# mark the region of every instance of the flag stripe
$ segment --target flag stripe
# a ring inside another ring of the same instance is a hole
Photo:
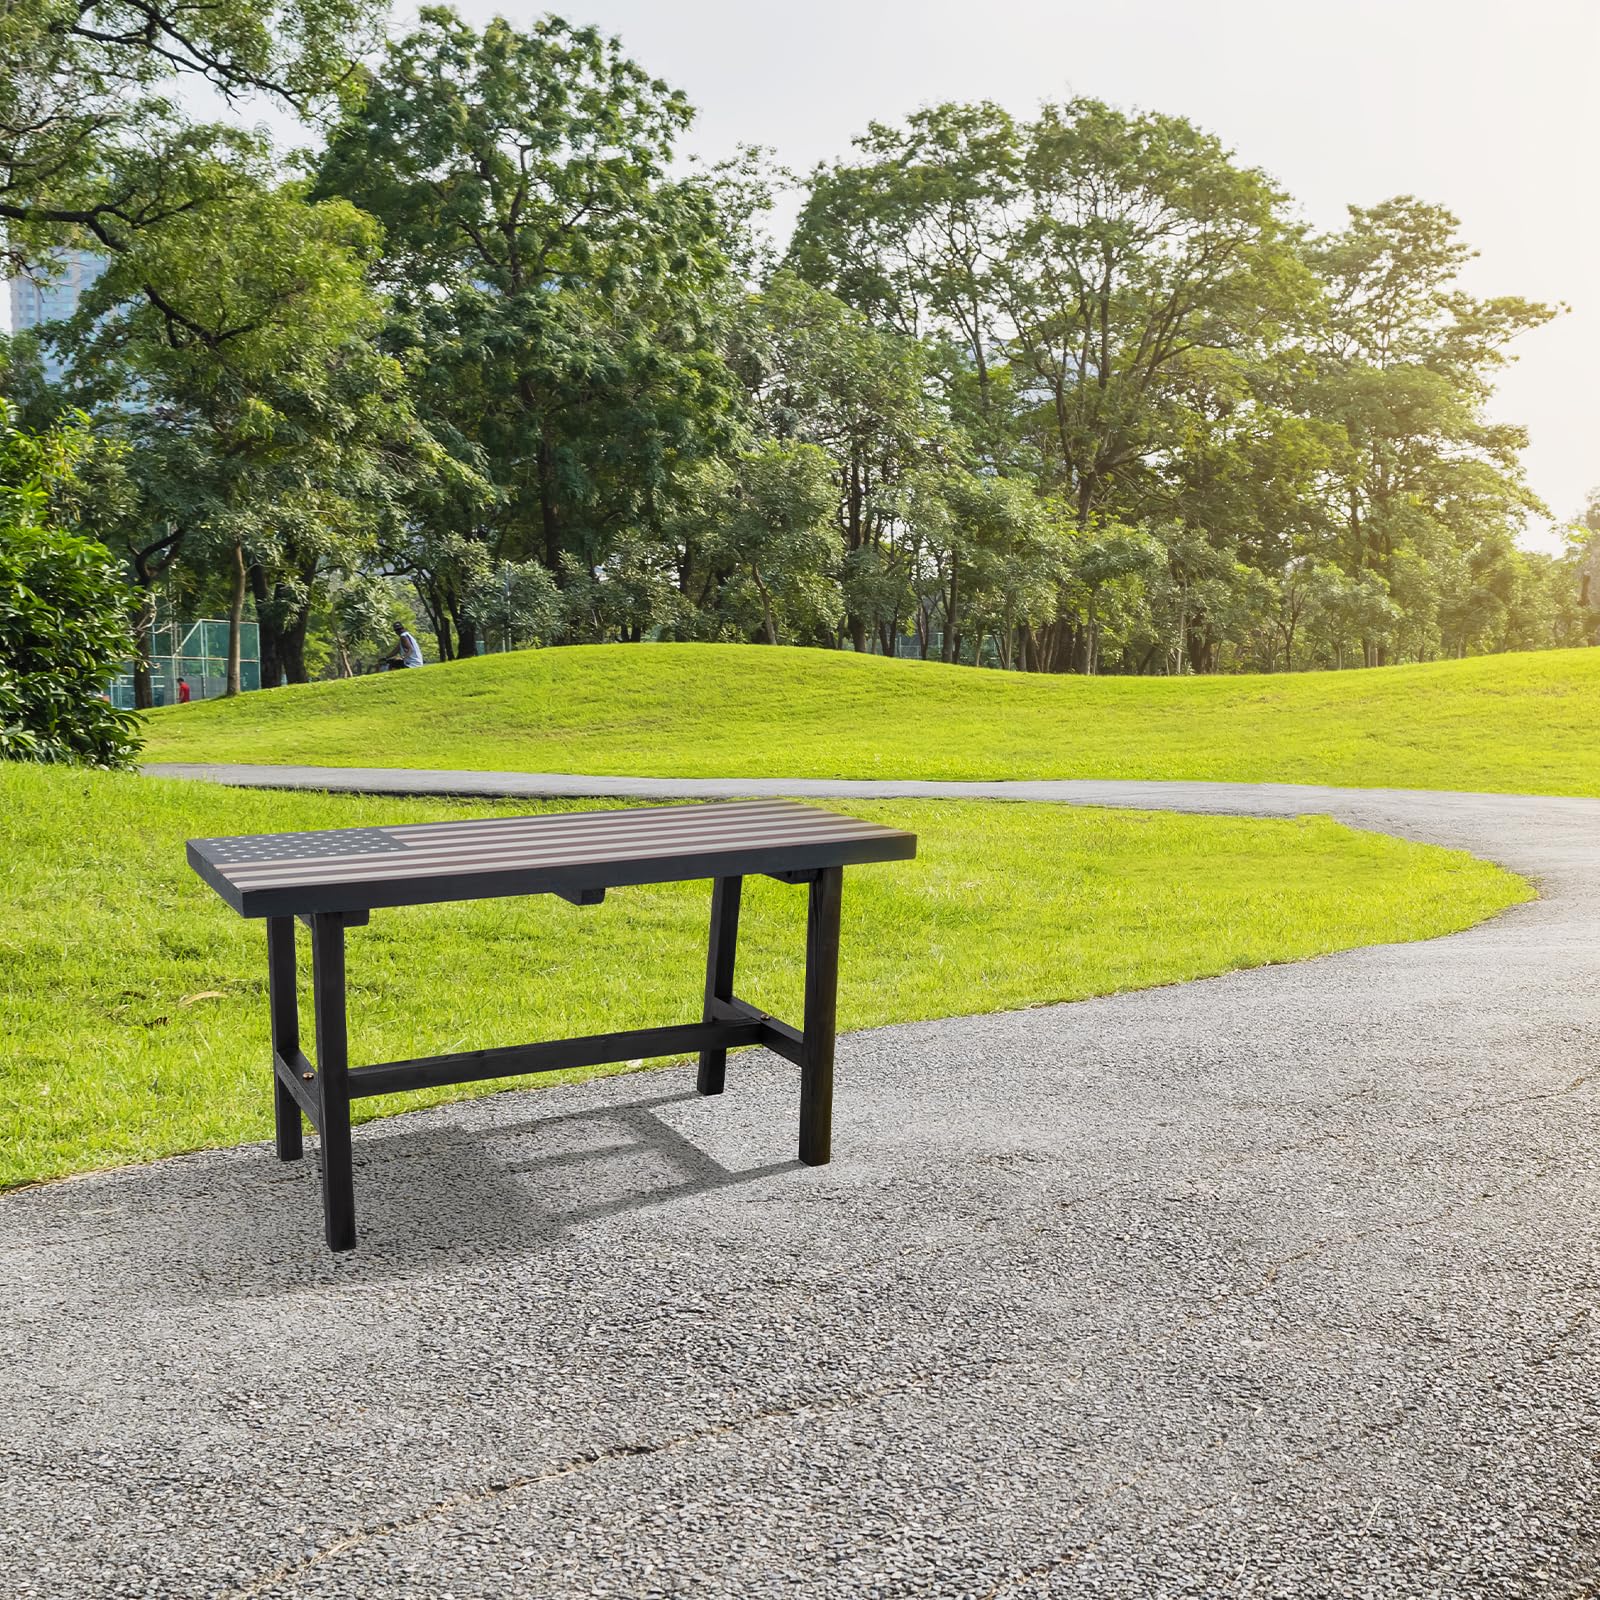
[[[667,859],[701,853],[718,854],[752,849],[846,842],[893,835],[889,829],[868,834],[848,827],[811,827],[801,830],[784,827],[669,839],[641,838],[612,844],[596,843],[540,849],[523,844],[460,846],[447,851],[412,852],[314,860],[297,866],[274,862],[220,868],[229,881],[244,889],[347,882],[354,883],[501,867],[507,870],[533,870],[628,860]]]
[[[907,838],[900,830],[788,801],[749,801],[407,825],[363,831],[365,844],[346,855],[329,850],[329,839],[342,831],[304,834],[303,856],[277,854],[294,848],[295,835],[266,835],[192,842],[226,881],[241,891],[353,885],[497,870],[517,873],[697,855]],[[251,853],[250,846],[271,843],[271,854]],[[373,849],[374,835],[391,847]]]

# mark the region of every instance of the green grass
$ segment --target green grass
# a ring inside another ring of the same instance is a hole
[[[0,1186],[269,1135],[263,925],[237,918],[185,866],[185,837],[494,814],[530,808],[266,793],[0,763]],[[1182,980],[1371,942],[1421,938],[1463,928],[1532,894],[1521,880],[1468,856],[1349,830],[1324,819],[1279,822],[969,802],[852,804],[851,810],[918,830],[922,852],[917,862],[859,869],[847,875],[840,1024],[847,1028],[1032,1005]],[[359,1062],[695,1018],[702,975],[707,886],[695,884],[614,891],[603,906],[583,911],[547,897],[382,912],[350,938],[352,1055]],[[749,886],[740,960],[740,992],[784,1016],[799,1012],[802,893],[759,879]],[[366,1114],[475,1092],[471,1088],[362,1104]]]
[[[1206,779],[1600,795],[1600,650],[1572,650],[1339,673],[1176,679],[1042,677],[815,651],[739,646],[591,646],[521,653],[163,710],[150,718],[148,759],[398,766],[689,776]]]

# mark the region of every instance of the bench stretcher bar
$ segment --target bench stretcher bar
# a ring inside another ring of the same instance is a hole
[[[655,1027],[419,1058],[349,1069],[349,1094],[355,1098],[499,1078],[658,1057],[692,1055],[707,1049],[727,1049],[763,1043],[761,1024],[753,1018]]]

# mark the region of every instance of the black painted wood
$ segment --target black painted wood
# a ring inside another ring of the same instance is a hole
[[[274,1066],[277,1085],[298,1107],[316,1129],[321,1112],[319,1091],[316,1085],[314,1065],[298,1048],[290,1059],[274,1053]]]
[[[743,880],[740,876],[714,879],[712,898],[703,1015],[707,1024],[716,1019],[716,1003],[732,997]],[[727,1055],[726,1046],[700,1052],[697,1074],[697,1091],[704,1096],[720,1094],[724,1091]]]
[[[277,1152],[286,1161],[302,1154],[302,1114],[319,1133],[325,1227],[328,1247],[339,1252],[356,1246],[350,1111],[352,1097],[653,1057],[698,1053],[701,1093],[723,1092],[728,1050],[761,1044],[801,1067],[800,1158],[812,1166],[830,1160],[842,876],[845,864],[913,857],[916,836],[787,802],[747,802],[529,818],[189,841],[189,860],[195,871],[243,916],[266,916]],[[366,924],[372,907],[550,892],[582,905],[599,904],[609,887],[710,877],[714,882],[702,1021],[350,1068],[346,1018],[345,929]],[[753,872],[808,886],[804,1028],[797,1029],[733,995],[742,879]],[[295,991],[295,918],[311,928],[316,1063],[302,1051]]]
[[[316,1021],[316,1082],[319,1110],[317,1121],[321,1157],[326,1241],[331,1251],[353,1250],[357,1241],[354,1204],[347,1045],[344,924],[338,916],[317,915],[312,925],[312,963]]]
[[[291,1060],[299,1048],[299,1021],[296,988],[295,924],[291,918],[274,918],[267,921],[269,1004],[271,1044],[275,1060]],[[300,1102],[274,1066],[274,1114],[276,1154],[281,1161],[299,1160],[304,1152]]]
[[[809,889],[804,1015],[801,1060],[801,1086],[799,1159],[806,1165],[825,1165],[831,1158],[831,1133],[843,871],[836,867],[823,871]]]
[[[711,1008],[715,1017],[729,1021],[742,1020],[753,1021],[759,1024],[761,1031],[759,1044],[798,1066],[802,1063],[803,1037],[801,1031],[753,1005],[736,997],[715,1000]]]
[[[726,1050],[760,1043],[762,1034],[758,1023],[744,1019],[664,1026],[405,1060],[355,1068],[348,1073],[351,1098],[657,1057],[683,1056],[708,1048]]]
[[[337,916],[340,926],[347,928],[367,925],[370,919],[366,911],[353,910],[327,914]],[[307,911],[296,913],[293,919],[310,931],[313,925],[315,913]]]
[[[248,917],[362,912],[379,907],[546,892],[589,904],[605,889],[647,883],[761,874],[798,882],[827,867],[909,858],[915,855],[915,835],[795,803],[775,801],[647,808],[383,828],[190,840],[187,847],[190,866],[233,908]]]

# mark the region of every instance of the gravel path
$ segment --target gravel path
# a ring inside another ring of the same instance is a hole
[[[5,1596],[854,1597],[1220,1596],[1591,1597],[1600,1592],[1600,1158],[1600,802],[1279,787],[1075,784],[889,786],[888,793],[975,793],[1273,815],[1308,811],[1478,851],[1538,880],[1542,899],[1465,934],[1058,1008],[885,1029],[842,1040],[834,1165],[793,1164],[793,1071],[758,1051],[739,1057],[725,1097],[700,1101],[685,1070],[500,1097],[366,1125],[356,1136],[362,1248],[338,1260],[321,1250],[313,1162],[284,1169],[256,1145],[0,1196],[0,1524],[9,1534],[0,1587]],[[683,793],[679,785],[477,775],[522,793]],[[775,791],[848,796],[864,786],[781,781]],[[407,793],[443,775],[398,774]]]

